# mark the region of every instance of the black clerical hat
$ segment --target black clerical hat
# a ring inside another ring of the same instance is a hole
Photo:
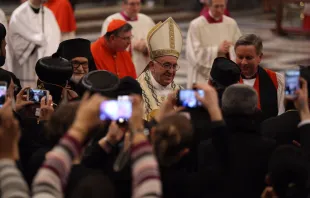
[[[50,57],[45,57],[38,60],[35,68],[36,72],[37,75],[40,80],[45,83],[58,85],[61,86],[65,86],[70,79],[73,73],[73,68],[71,63],[67,60],[62,58]]]
[[[4,40],[6,36],[6,30],[5,26],[1,23],[0,24],[0,41]]]
[[[138,81],[133,78],[129,76],[126,76],[120,80],[120,84],[119,84],[117,92],[119,96],[121,96],[133,94],[138,94],[142,96],[142,89]]]
[[[90,46],[91,46],[91,42],[88,40],[80,38],[75,38],[77,39],[72,39],[61,42],[56,53],[52,56],[54,57],[59,56],[66,59],[70,61],[74,58],[79,57],[84,57],[88,59],[90,59],[92,56]]]
[[[117,97],[117,91],[120,81],[118,77],[114,74],[108,71],[104,70],[95,70],[97,71],[92,71],[87,74],[83,77],[79,83],[80,88],[84,89],[83,90],[82,92],[89,91],[92,93],[99,93],[105,96],[113,98]]]
[[[213,80],[220,84],[224,86],[229,86],[233,84],[234,84],[240,80],[241,71],[237,64],[227,58],[219,57],[215,59],[212,66],[210,74]]]

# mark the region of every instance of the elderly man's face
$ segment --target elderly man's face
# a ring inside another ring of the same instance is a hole
[[[73,59],[72,58],[71,62],[73,66],[73,76],[72,76],[74,80],[79,81],[83,76],[89,72],[89,70],[88,59],[84,57],[77,57]]]
[[[116,52],[120,52],[124,51],[128,48],[131,43],[132,36],[132,32],[130,31],[126,32],[122,32],[117,35],[112,35],[110,40],[112,43],[113,47]]]
[[[128,14],[129,17],[136,17],[139,12],[140,12],[141,8],[141,0],[127,0],[127,2],[124,2],[123,7],[124,11]]]
[[[258,55],[254,45],[241,45],[236,48],[236,62],[240,68],[241,70],[242,75],[249,78],[255,75],[256,71],[257,73],[258,65],[260,64],[262,56],[262,54]]]
[[[224,15],[224,11],[226,6],[226,0],[212,0],[212,5],[210,5],[210,10],[212,14],[215,18],[219,18],[223,16]]]
[[[157,82],[163,86],[167,86],[171,83],[173,82],[176,72],[179,68],[178,64],[177,63],[177,58],[173,56],[165,56],[155,59],[155,60],[150,62],[150,71],[151,71],[154,78]]]

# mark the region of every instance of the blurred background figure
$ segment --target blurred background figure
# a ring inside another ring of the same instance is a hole
[[[303,29],[309,31],[310,31],[310,3],[305,3],[304,8],[304,14],[303,25]]]

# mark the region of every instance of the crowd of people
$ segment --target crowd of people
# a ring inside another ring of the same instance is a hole
[[[66,26],[65,19],[54,13],[53,8],[61,5],[61,1],[49,1],[43,8],[41,0],[27,0],[13,12],[9,25],[0,23],[0,87],[5,97],[0,100],[0,197],[54,197],[83,198],[88,197],[123,198],[128,197],[143,198],[152,197],[195,198],[250,197],[305,198],[309,197],[310,127],[310,67],[300,67],[297,72],[300,76],[298,89],[294,90],[294,97],[285,97],[285,79],[283,75],[260,66],[263,55],[263,40],[255,34],[242,35],[235,20],[225,14],[226,0],[209,0],[205,11],[190,23],[187,40],[186,55],[189,62],[189,89],[185,90],[173,80],[180,66],[178,60],[182,51],[183,39],[180,27],[171,17],[155,25],[151,18],[140,13],[141,0],[123,0],[122,11],[107,18],[103,24],[101,37],[93,43],[83,38],[73,38],[75,29],[71,18]]]

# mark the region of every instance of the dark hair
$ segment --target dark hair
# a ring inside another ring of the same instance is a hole
[[[68,130],[73,123],[75,118],[76,113],[79,105],[79,101],[75,101],[70,103],[62,104],[60,105],[51,117],[49,121],[46,123],[45,128],[45,134],[47,138],[52,145],[53,145],[57,144],[60,139]]]
[[[121,33],[123,32],[127,32],[131,30],[132,30],[132,26],[131,25],[127,23],[128,24],[126,24],[119,28],[111,32],[108,32],[104,35],[105,39],[109,40],[109,38],[113,35],[117,36]]]
[[[189,148],[191,145],[193,134],[192,126],[190,120],[183,115],[174,115],[167,117],[158,124],[155,128],[155,135],[152,140],[154,148],[155,153],[157,157],[159,164],[163,166],[170,166],[176,163],[180,160],[179,152],[186,148]]]
[[[270,159],[268,167],[269,171],[269,175],[271,180],[272,185],[278,197],[291,198],[297,197],[300,198],[307,197],[307,187],[306,189],[308,177],[307,162],[306,156],[301,149],[291,145],[284,145],[278,147],[273,153]]]
[[[258,36],[254,34],[247,34],[242,36],[238,39],[238,40],[235,45],[235,51],[236,49],[236,48],[242,45],[247,45],[245,46],[253,45],[255,47],[257,55],[261,55],[262,53],[263,48],[262,39]]]

